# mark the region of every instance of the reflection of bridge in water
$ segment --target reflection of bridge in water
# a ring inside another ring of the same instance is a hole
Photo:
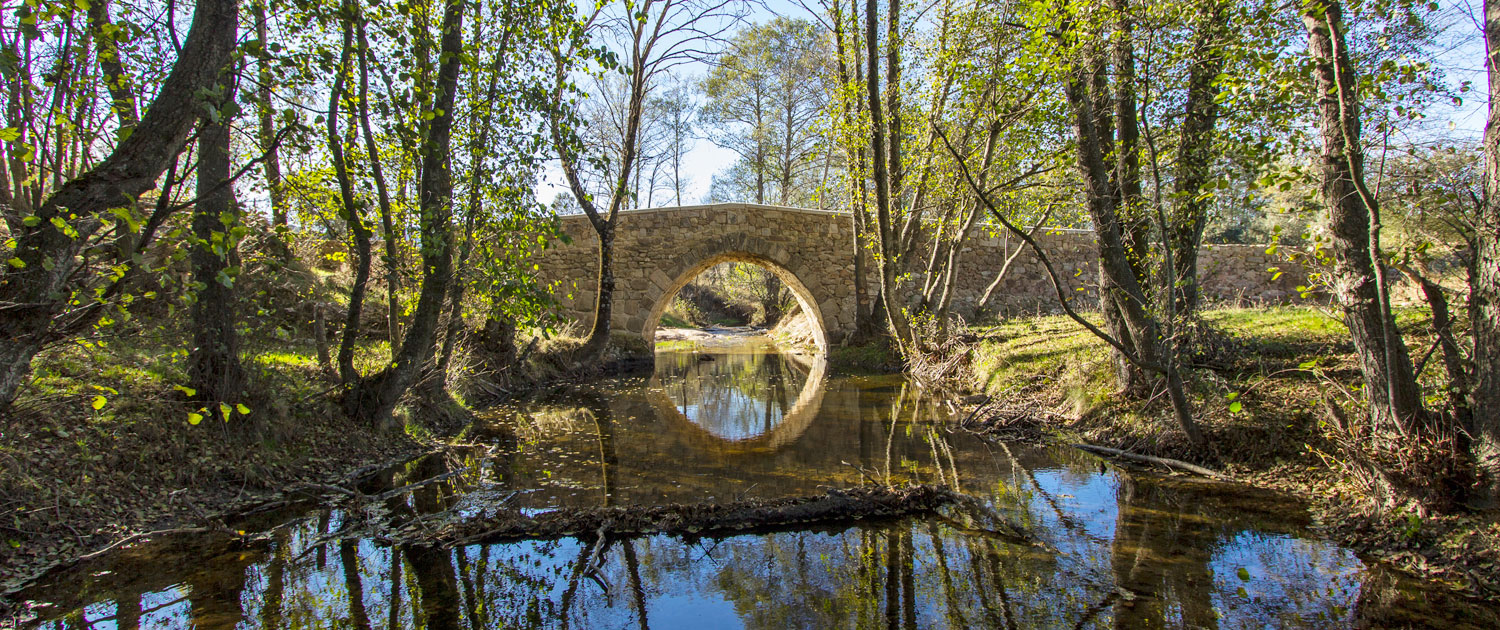
[[[722,455],[735,455],[771,452],[785,447],[800,439],[820,413],[826,385],[827,358],[778,352],[718,353],[714,361],[701,361],[696,353],[664,353],[658,356],[656,369],[647,386],[646,395],[658,418],[667,422],[688,441],[702,449]]]

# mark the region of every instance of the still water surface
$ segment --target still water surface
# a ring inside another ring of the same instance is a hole
[[[658,353],[654,374],[573,386],[486,412],[466,439],[494,447],[465,456],[429,457],[387,471],[363,490],[372,494],[443,474],[458,473],[365,511],[408,522],[437,512],[515,509],[536,513],[563,507],[648,505],[801,496],[864,483],[946,483],[976,497],[1047,542],[1044,546],[1018,545],[932,517],[718,538],[565,539],[476,545],[454,549],[394,548],[361,538],[326,543],[329,534],[363,519],[339,510],[303,509],[234,525],[270,534],[271,544],[241,550],[213,537],[182,537],[127,549],[46,578],[28,594],[47,628],[695,628],[1500,628],[1495,610],[1430,590],[1364,562],[1347,550],[1308,534],[1305,511],[1283,498],[1238,487],[1122,471],[1070,448],[990,443],[953,428],[948,405],[899,377],[831,374],[820,358],[783,352],[761,338]]]

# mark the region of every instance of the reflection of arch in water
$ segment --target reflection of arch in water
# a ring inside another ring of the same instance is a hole
[[[791,408],[777,425],[767,432],[748,439],[733,440],[722,437],[696,424],[683,413],[666,391],[658,375],[653,374],[648,384],[646,396],[658,417],[672,426],[692,445],[701,449],[729,455],[742,455],[777,451],[797,441],[806,431],[820,411],[825,391],[827,360],[822,355],[808,359],[804,356],[781,353],[781,358],[795,368],[805,369],[807,376],[802,389]]]
[[[827,328],[819,301],[828,297],[816,295],[798,275],[811,277],[815,271],[802,267],[785,248],[741,233],[707,242],[674,260],[662,270],[671,281],[662,287],[653,282],[647,283],[646,298],[651,307],[640,333],[647,344],[654,344],[654,336],[662,315],[680,289],[704,271],[720,263],[731,262],[751,263],[765,268],[775,274],[792,293],[801,309],[811,319],[815,345],[821,353],[828,350]]]

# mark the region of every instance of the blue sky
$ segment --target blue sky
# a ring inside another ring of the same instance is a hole
[[[1451,21],[1440,37],[1440,45],[1433,61],[1443,70],[1450,86],[1456,88],[1465,81],[1471,82],[1471,90],[1462,95],[1462,105],[1439,103],[1428,108],[1426,121],[1418,126],[1407,139],[1415,141],[1437,138],[1460,138],[1478,142],[1482,137],[1487,105],[1483,41],[1479,34],[1478,16],[1482,16],[1481,0],[1440,0],[1441,12]],[[697,203],[707,195],[713,176],[731,166],[737,158],[733,152],[699,138],[685,160],[685,168],[689,181],[684,196],[684,203]],[[777,15],[792,17],[811,17],[807,9],[796,0],[767,0],[751,3],[753,9],[748,21],[752,23],[763,22]],[[554,163],[543,173],[538,190],[538,198],[546,204],[568,187]],[[708,65],[700,63],[682,68],[682,74],[695,78],[702,78],[708,71]],[[817,0],[806,0],[807,6],[817,8]]]
[[[708,195],[713,175],[730,167],[736,161],[736,155],[731,151],[717,146],[706,140],[697,139],[684,161],[684,170],[689,181],[683,195],[684,203],[697,203]],[[760,23],[779,15],[790,17],[810,17],[809,13],[796,0],[767,0],[763,2],[746,3],[753,7],[747,23]],[[537,192],[538,198],[549,205],[556,195],[568,189],[559,167],[554,163],[543,174]],[[698,63],[681,68],[679,75],[699,79],[706,75],[709,69],[707,64]],[[817,7],[816,0],[808,0],[808,6]]]

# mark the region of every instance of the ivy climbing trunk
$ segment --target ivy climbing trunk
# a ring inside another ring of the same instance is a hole
[[[1486,479],[1492,501],[1500,499],[1500,109],[1495,101],[1500,98],[1500,0],[1484,0],[1484,33],[1487,50],[1486,64],[1490,100],[1484,138],[1484,197],[1477,217],[1476,244],[1471,272],[1469,309],[1474,345],[1474,367],[1471,409],[1474,413],[1474,437],[1473,454]]]
[[[1349,329],[1362,372],[1374,428],[1408,430],[1424,411],[1410,356],[1391,315],[1383,268],[1378,262],[1378,209],[1373,196],[1365,189],[1358,104],[1353,73],[1344,36],[1341,5],[1337,2],[1315,1],[1309,4],[1303,19],[1309,37],[1308,46],[1314,63],[1313,72],[1318,92],[1319,128],[1323,141],[1320,163],[1323,203],[1327,210],[1330,251],[1335,262],[1330,277],[1332,290]]]

